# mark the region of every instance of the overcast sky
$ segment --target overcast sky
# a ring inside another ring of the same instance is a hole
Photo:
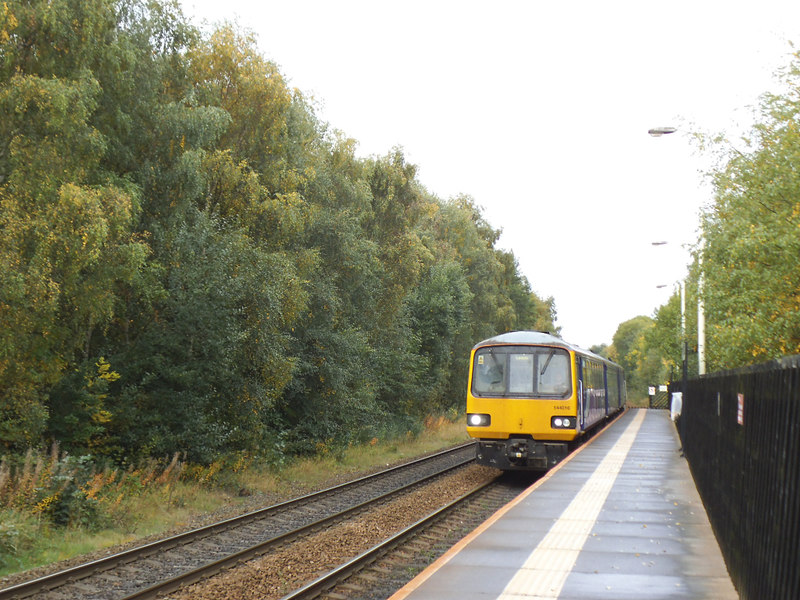
[[[322,120],[358,141],[360,156],[381,155],[400,145],[428,190],[443,199],[462,193],[472,196],[493,226],[503,231],[499,246],[513,251],[537,295],[554,297],[563,339],[584,346],[610,342],[619,324],[638,315],[650,315],[667,300],[675,281],[684,276],[689,259],[686,247],[696,241],[700,208],[712,199],[701,173],[709,162],[689,140],[693,131],[735,133],[747,130],[760,94],[779,89],[773,73],[790,62],[791,40],[800,44],[800,0],[719,1],[480,1],[406,0],[402,2],[323,0],[181,0],[186,14],[198,25],[229,20],[255,31],[263,54],[278,65],[290,84],[316,100]],[[680,127],[676,134],[655,139],[647,135],[648,128],[668,125]]]

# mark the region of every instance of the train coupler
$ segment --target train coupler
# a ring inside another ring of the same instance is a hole
[[[505,470],[548,470],[557,464],[567,456],[569,450],[567,444],[562,442],[542,442],[531,439],[521,438],[511,438],[507,440],[480,440],[477,446],[476,454],[477,462],[480,464]]]

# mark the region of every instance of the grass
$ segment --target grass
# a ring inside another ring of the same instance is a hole
[[[422,434],[393,440],[372,440],[366,445],[348,448],[334,454],[323,452],[320,457],[296,459],[277,471],[253,462],[199,467],[182,464],[176,456],[168,466],[155,463],[126,471],[85,472],[88,466],[73,458],[60,455],[56,447],[48,454],[29,454],[12,466],[4,459],[0,464],[0,577],[186,526],[199,516],[221,509],[240,506],[245,502],[271,501],[320,488],[333,481],[346,479],[361,472],[373,470],[468,440],[463,418],[455,422],[440,418],[427,420]]]
[[[414,437],[409,435],[401,439],[382,441],[375,438],[367,445],[348,448],[338,456],[326,455],[298,460],[277,474],[280,489],[288,483],[294,486],[300,484],[314,488],[337,476],[383,467],[468,440],[464,419],[454,422],[441,418],[426,420],[425,429],[419,436]]]
[[[649,398],[646,396],[635,397],[629,396],[627,400],[627,406],[634,408],[645,408],[649,407]]]

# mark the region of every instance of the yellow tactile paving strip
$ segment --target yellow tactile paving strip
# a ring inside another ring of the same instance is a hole
[[[435,573],[455,556],[466,546],[504,516],[508,512],[524,500],[589,445],[598,438],[594,437],[586,444],[571,454],[554,468],[550,470],[540,479],[514,500],[499,510],[485,522],[456,544],[415,578],[394,594],[387,600],[403,600],[422,585]],[[612,426],[613,424],[605,426],[604,430]]]
[[[577,560],[631,448],[645,416],[645,411],[640,411],[629,424],[624,432],[574,498],[500,595],[498,600],[525,600],[558,598],[566,580]]]
[[[737,597],[684,457],[680,453],[680,441],[667,412],[637,409],[628,411],[501,510],[393,596],[390,600],[554,600],[640,600],[648,598],[663,600],[733,599]]]

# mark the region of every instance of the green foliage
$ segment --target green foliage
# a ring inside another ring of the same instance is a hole
[[[653,320],[645,316],[639,316],[620,324],[613,338],[611,349],[609,351],[609,356],[624,368],[627,374],[635,371],[640,358],[638,354],[638,343],[644,334],[653,324]]]
[[[195,460],[210,461],[218,452],[257,446],[264,432],[263,414],[270,410],[291,377],[293,360],[286,355],[287,331],[304,305],[304,295],[291,262],[284,256],[259,250],[244,234],[222,229],[217,219],[198,213],[177,232],[172,242],[172,264],[164,271],[166,298],[154,307],[158,318],[145,323],[135,333],[136,339],[114,361],[126,366],[121,381],[123,393],[109,405],[120,421],[114,427],[127,453],[143,444],[146,452],[162,455],[184,450]]]
[[[31,514],[46,519],[49,523],[59,526],[80,526],[86,528],[93,528],[100,525],[97,500],[88,491],[88,483],[94,475],[94,464],[90,456],[74,457],[59,452],[58,446],[54,445],[49,455],[28,451],[24,457],[5,456],[0,462],[0,510],[11,510],[21,514]],[[15,544],[14,553],[19,550]]]
[[[0,509],[0,570],[13,572],[21,569],[22,565],[19,556],[35,545],[40,528],[40,524],[36,517],[30,514],[16,510],[6,509]]]
[[[681,311],[679,293],[675,292],[671,297],[668,302],[656,311],[654,321],[654,327],[645,333],[645,340],[648,351],[653,353],[661,358],[664,366],[663,376],[652,380],[653,383],[667,380],[672,380],[681,377],[682,369]]]
[[[34,441],[45,427],[44,388],[57,382],[65,366],[78,355],[88,359],[93,331],[108,324],[114,316],[119,286],[131,281],[142,264],[148,249],[131,231],[135,208],[134,196],[114,185],[90,185],[100,176],[97,156],[103,152],[103,138],[89,123],[99,91],[96,81],[83,71],[79,80],[46,79],[18,72],[0,85],[0,111],[10,117],[2,121],[7,144],[0,152],[6,159],[0,166],[5,172],[0,175],[0,315],[5,326],[0,331],[0,412],[6,412],[4,443],[16,446]],[[19,398],[30,404],[33,418],[19,420]]]
[[[709,174],[714,188],[714,199],[702,215],[702,235],[695,249],[695,256],[687,283],[686,322],[689,374],[697,373],[697,307],[699,297],[703,300],[706,323],[706,363],[708,371],[734,368],[800,352],[800,201],[800,176],[796,167],[800,162],[800,99],[800,54],[795,53],[782,75],[783,93],[763,95],[752,133],[740,141],[742,151],[721,136],[711,140],[700,139],[716,150],[719,165]],[[662,368],[676,377],[680,376],[681,354],[679,297],[675,294],[655,315],[655,326],[645,334],[645,349],[661,358]],[[650,372],[657,371],[658,364],[651,363]]]
[[[293,186],[282,184],[282,176],[293,167],[285,151],[287,147],[302,141],[290,138],[289,125],[292,95],[275,64],[264,59],[258,52],[253,34],[237,30],[231,24],[225,24],[213,32],[207,40],[202,40],[192,48],[189,57],[190,76],[195,83],[195,95],[199,102],[224,109],[232,117],[221,141],[221,145],[232,150],[237,161],[243,161],[260,174],[275,191],[287,192],[294,191]]]
[[[513,328],[554,329],[554,302],[534,295],[513,254],[494,247],[499,235],[468,196],[443,202],[426,192],[400,148],[370,159],[356,158],[354,141],[327,131],[308,102],[258,50],[253,34],[227,23],[205,36],[186,22],[176,1],[112,0],[10,2],[0,4],[0,373],[0,439],[9,450],[22,450],[52,437],[70,451],[110,457],[120,462],[181,452],[197,463],[215,465],[219,457],[253,452],[278,463],[291,453],[337,452],[354,442],[417,429],[424,416],[461,410],[468,353],[475,341]],[[78,484],[60,489],[56,521],[94,520],[92,497]]]
[[[628,394],[634,400],[646,397],[648,386],[665,382],[669,375],[669,362],[664,359],[664,347],[659,344],[669,337],[677,333],[680,329],[672,329],[663,322],[664,315],[659,313],[658,321],[642,315],[620,324],[614,336],[612,345],[606,349],[607,356],[622,366],[625,371]]]
[[[81,452],[101,452],[109,450],[103,446],[107,443],[107,427],[113,416],[107,409],[105,404],[111,384],[121,378],[118,372],[112,370],[110,365],[102,356],[90,371],[79,369],[73,373],[66,375],[54,386],[50,394],[50,409],[49,434],[55,439],[59,440],[65,449]]]
[[[454,354],[458,341],[469,327],[469,308],[472,297],[462,266],[454,262],[443,262],[433,265],[409,298],[407,308],[411,321],[413,331],[418,332],[419,343],[418,352],[425,360],[425,371],[422,375],[422,393],[412,398],[413,405],[409,409],[412,414],[424,415],[453,406],[457,399],[448,396],[448,382],[457,358]]]
[[[714,173],[715,201],[703,217],[703,272],[705,276],[703,294],[707,315],[708,359],[710,366],[730,368],[800,352],[800,218],[800,176],[796,170],[800,159],[800,132],[797,124],[800,112],[797,94],[800,89],[800,55],[796,54],[783,76],[786,95],[765,95],[762,100],[759,120],[750,139],[745,140],[747,152],[730,152],[726,165]]]

